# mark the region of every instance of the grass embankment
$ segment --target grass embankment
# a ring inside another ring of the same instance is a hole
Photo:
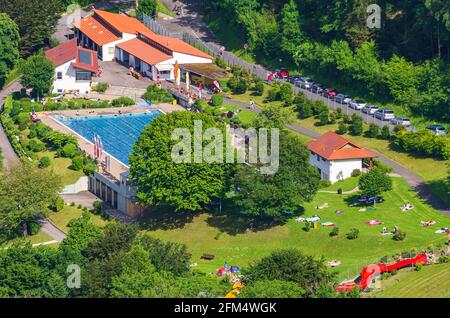
[[[244,266],[268,254],[275,249],[290,248],[298,248],[308,255],[323,256],[328,260],[338,259],[342,261],[342,265],[336,268],[340,279],[347,279],[358,274],[363,266],[378,261],[381,257],[417,248],[423,248],[431,244],[444,243],[447,236],[434,233],[438,228],[450,226],[450,218],[437,212],[421,200],[402,178],[393,178],[393,190],[385,195],[386,202],[377,205],[376,210],[361,212],[359,207],[350,207],[348,202],[355,199],[357,195],[345,195],[318,193],[313,201],[304,205],[304,218],[316,214],[321,217],[321,222],[335,222],[340,230],[339,236],[332,239],[329,235],[332,228],[319,226],[318,230],[303,231],[304,224],[296,222],[294,217],[285,224],[271,226],[239,217],[204,214],[195,216],[183,215],[166,219],[155,214],[149,214],[141,226],[153,235],[162,239],[186,244],[192,256],[192,262],[198,263],[198,269],[204,272],[214,271],[226,262],[233,265]],[[390,230],[396,225],[407,234],[406,239],[399,242],[392,240],[392,236],[383,236],[380,232],[384,225]],[[355,240],[348,240],[345,235],[352,227],[360,230],[359,238]],[[409,212],[402,212],[400,206],[406,202],[411,202],[416,208]],[[436,225],[426,228],[419,226],[420,221],[431,220],[437,221]],[[215,258],[211,261],[200,260],[202,253],[214,254]],[[369,226],[364,223],[369,220],[381,220],[383,225]],[[320,206],[328,202],[329,208],[317,210],[315,206]],[[336,209],[345,212],[340,215],[335,214]],[[247,229],[252,222],[254,230]]]
[[[388,298],[450,298],[450,280],[447,278],[450,277],[450,263],[422,267],[421,271],[403,270],[398,272],[398,274],[382,281],[382,287],[381,291],[368,294],[367,297]]]
[[[76,219],[81,217],[83,212],[82,209],[75,206],[65,205],[61,211],[57,212],[49,212],[48,217],[58,228],[67,233],[69,229],[67,225],[72,219]],[[91,213],[91,222],[99,227],[103,227],[110,222],[104,220],[99,216]]]

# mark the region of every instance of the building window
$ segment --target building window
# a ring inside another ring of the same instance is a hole
[[[320,161],[320,158],[322,158],[318,155],[316,155],[317,161],[321,162]]]
[[[60,80],[61,80],[63,76],[62,72],[57,72],[57,79]]]
[[[76,74],[76,80],[79,81],[90,81],[91,79],[91,72],[81,71],[77,71]]]

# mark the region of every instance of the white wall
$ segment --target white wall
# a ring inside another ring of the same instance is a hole
[[[80,177],[76,183],[66,186],[61,193],[64,194],[74,194],[78,193],[82,191],[88,191],[88,183],[89,177],[85,176],[81,177]]]
[[[169,62],[174,65],[177,60],[179,64],[198,63],[212,63],[212,59],[209,59],[191,55],[181,53],[177,52],[173,52],[173,57]]]
[[[106,44],[102,46],[102,60],[105,61],[111,61],[114,59],[115,55],[115,49],[116,45],[120,43],[125,42],[134,38],[136,38],[136,35],[132,34],[122,33],[122,38],[116,41]],[[111,48],[111,52],[109,52],[110,47]]]
[[[310,152],[310,164],[315,167],[319,168],[321,171],[321,179],[329,180],[331,181],[329,177],[330,175],[330,162],[325,159],[321,157],[319,157],[319,161],[317,155]]]
[[[58,94],[58,90],[62,90],[62,92],[72,90],[79,90],[80,93],[83,94],[91,91],[91,81],[84,81],[76,82],[76,72],[74,68],[69,65],[76,60],[70,61],[55,68],[55,74],[53,86],[53,92]],[[57,75],[58,71],[62,73],[62,79],[57,79]]]
[[[330,181],[334,183],[334,182],[351,177],[351,173],[356,169],[362,170],[362,159],[348,159],[346,160],[341,160],[333,161],[331,162],[330,177]]]

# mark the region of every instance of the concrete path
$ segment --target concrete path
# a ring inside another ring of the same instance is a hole
[[[43,217],[39,217],[41,218],[38,218],[38,222],[43,233],[47,234],[49,236],[54,240],[58,242],[62,242],[67,236],[64,232],[55,226],[52,222],[47,219]]]
[[[349,191],[343,191],[342,194],[345,195],[351,194],[355,193],[359,191],[359,187],[357,187]],[[322,190],[317,191],[320,193],[324,193],[337,194],[337,191],[332,191]]]
[[[98,200],[102,200],[92,193],[88,191],[83,191],[75,194],[61,194],[60,196],[63,198],[65,202],[70,203],[74,203],[77,205],[81,204],[83,206],[90,210],[93,209],[93,203]]]

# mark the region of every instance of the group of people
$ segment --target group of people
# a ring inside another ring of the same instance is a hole
[[[181,5],[175,5],[173,9],[172,10],[175,14],[183,16],[184,12],[183,6]]]
[[[404,204],[401,208],[402,211],[408,211],[413,209],[415,207],[410,203],[408,202]]]
[[[392,234],[393,233],[394,235],[398,233],[399,229],[398,226],[394,226]],[[382,232],[382,234],[388,234],[391,232],[388,232],[387,227],[383,227]]]

